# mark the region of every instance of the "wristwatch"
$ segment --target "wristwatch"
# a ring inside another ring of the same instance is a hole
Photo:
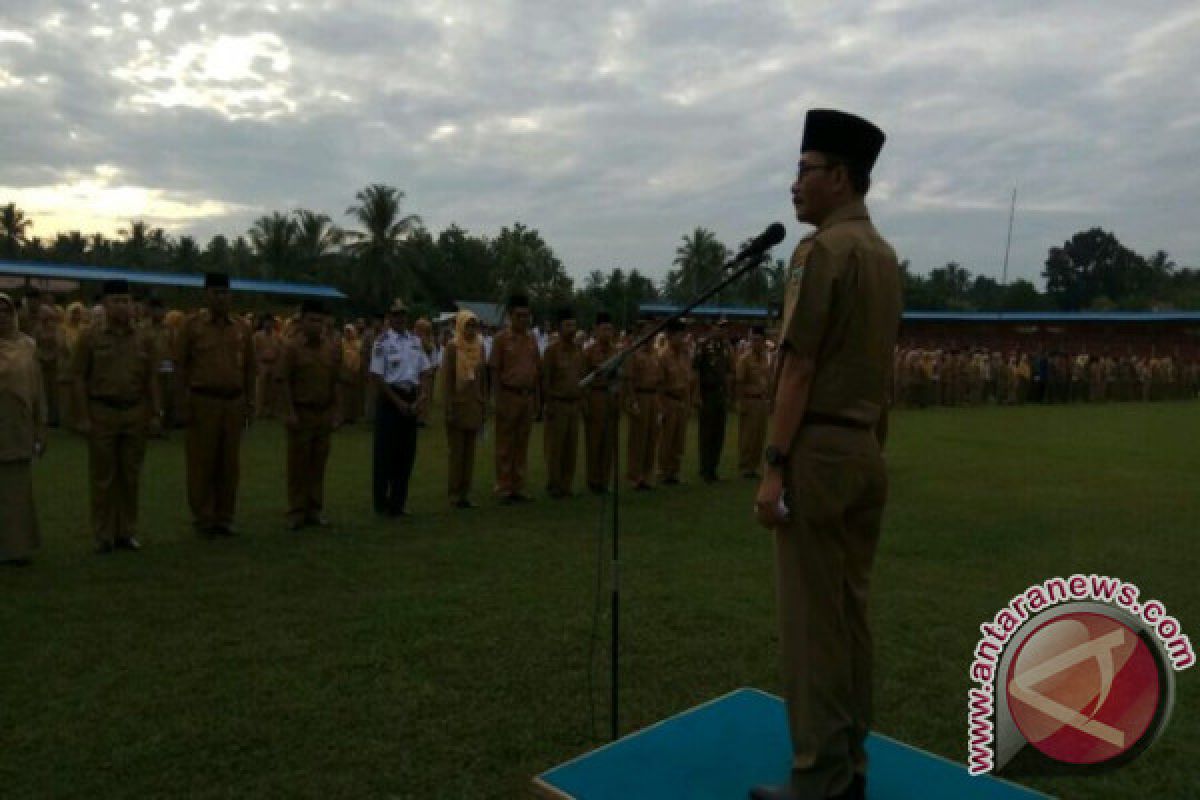
[[[765,450],[764,457],[765,462],[769,467],[781,468],[787,464],[787,455],[774,445],[768,445]]]

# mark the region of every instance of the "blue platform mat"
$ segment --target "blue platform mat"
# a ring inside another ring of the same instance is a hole
[[[787,783],[792,753],[783,701],[756,689],[741,689],[680,714],[547,771],[534,780],[534,789],[541,797],[566,800],[743,800],[753,785]],[[869,757],[868,800],[1025,800],[1047,796],[995,778],[970,776],[963,766],[874,733],[866,742]]]

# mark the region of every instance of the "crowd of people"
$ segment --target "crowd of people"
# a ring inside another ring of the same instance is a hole
[[[427,426],[436,396],[444,416],[449,466],[447,494],[453,508],[474,508],[475,447],[490,425],[495,453],[493,493],[504,505],[531,500],[526,478],[532,432],[541,423],[548,496],[559,499],[575,495],[577,471],[586,489],[599,495],[609,490],[619,417],[626,418],[625,478],[636,491],[680,483],[689,417],[698,413],[701,478],[716,482],[731,409],[739,420],[738,471],[746,478],[757,478],[765,434],[773,347],[758,327],[734,342],[724,321],[703,327],[675,324],[630,358],[619,378],[580,382],[652,325],[644,321],[636,331],[618,332],[605,313],[584,333],[570,308],[560,309],[547,329],[533,327],[528,297],[510,297],[506,326],[489,330],[471,311],[463,311],[441,332],[426,318],[410,323],[408,307],[396,300],[384,316],[338,323],[319,302],[306,301],[295,315],[234,315],[226,275],[206,278],[206,302],[200,310],[169,310],[157,299],[134,299],[125,281],[107,282],[102,301],[91,308],[73,302],[65,308],[34,290],[20,302],[0,294],[0,461],[7,472],[0,472],[0,562],[27,564],[40,541],[32,491],[32,462],[46,450],[46,428],[59,427],[88,437],[91,531],[98,553],[137,549],[139,481],[147,440],[184,429],[188,501],[197,533],[209,538],[234,535],[242,431],[251,418],[282,420],[287,431],[287,527],[329,526],[324,508],[324,476],[335,429],[364,421],[374,427],[373,507],[380,516],[407,517],[408,486],[415,464],[419,428]]]
[[[940,348],[899,347],[895,353],[893,397],[897,407],[920,408],[931,406],[1015,405],[1029,403],[1090,403],[1195,399],[1200,393],[1200,361],[1169,355],[1140,354],[1130,350],[1119,354],[1107,347],[1105,352],[1065,352],[1061,350],[1007,351],[954,347]]]

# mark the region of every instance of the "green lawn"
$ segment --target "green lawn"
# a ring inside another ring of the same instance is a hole
[[[183,487],[181,438],[152,444],[144,473],[143,553],[94,556],[86,529],[86,449],[77,438],[57,434],[36,473],[45,544],[33,568],[0,572],[0,797],[323,797],[474,798],[524,796],[532,775],[596,745],[607,731],[607,614],[602,612],[595,655],[595,727],[590,720],[588,653],[597,580],[599,501],[589,496],[508,508],[489,500],[490,446],[478,464],[479,510],[451,513],[444,498],[445,440],[437,427],[422,433],[410,520],[383,523],[369,512],[370,436],[364,428],[337,434],[327,490],[335,531],[284,532],[283,431],[271,422],[254,427],[244,448],[239,538],[204,542],[190,529]],[[939,409],[896,413],[889,450],[891,497],[873,590],[878,667],[877,730],[959,761],[964,760],[967,671],[979,629],[1014,593],[1049,576],[1082,571],[1120,576],[1160,599],[1200,644],[1200,592],[1196,591],[1200,403],[1086,407]],[[740,686],[778,688],[771,541],[748,520],[752,485],[732,479],[708,488],[695,478],[693,433],[685,486],[623,496],[623,731],[640,727]],[[1068,798],[1200,797],[1200,685],[1189,671],[1179,676],[1176,714],[1164,738],[1143,758],[1115,774],[1085,779],[1043,779],[1033,785]],[[534,431],[532,486],[542,485],[540,433]],[[733,447],[726,447],[725,473],[732,474]]]

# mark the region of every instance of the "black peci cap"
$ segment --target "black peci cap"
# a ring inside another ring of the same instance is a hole
[[[207,289],[226,289],[230,288],[230,280],[228,275],[224,273],[214,272],[210,272],[205,275],[204,287]]]
[[[102,295],[106,296],[122,294],[129,294],[130,292],[128,281],[124,279],[111,279],[104,281],[102,288]]]
[[[801,147],[801,152],[818,151],[851,160],[864,166],[868,172],[872,169],[883,146],[886,136],[878,127],[863,118],[845,112],[826,109],[814,109],[807,112]]]

